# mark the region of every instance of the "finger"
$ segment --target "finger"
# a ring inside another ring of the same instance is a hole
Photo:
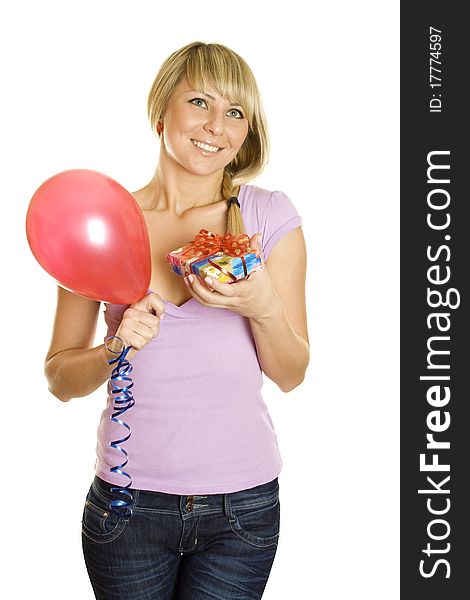
[[[147,344],[155,337],[155,333],[152,329],[147,327],[141,323],[135,323],[131,331],[129,331],[127,335],[128,343],[125,345],[132,345],[135,349],[140,350]]]
[[[155,326],[159,324],[164,315],[163,313],[160,317],[154,315],[149,312],[138,307],[130,307],[124,314],[123,321],[129,329],[133,329],[136,324],[141,324],[146,327],[151,328],[155,328]]]
[[[145,309],[149,312],[156,315],[157,317],[162,318],[165,311],[165,306],[163,301],[161,297],[157,294],[152,292],[145,297],[146,303]]]
[[[264,259],[261,246],[261,234],[262,233],[258,232],[254,234],[250,240],[250,247],[253,248],[260,257],[261,261],[261,263],[264,267]]]
[[[154,328],[164,317],[164,312],[160,315],[154,314],[153,310],[148,312],[144,311],[141,311],[138,318],[139,322],[150,328]]]
[[[258,242],[259,254],[261,261],[262,266],[264,267],[265,263],[262,249],[261,244],[261,237],[262,239],[261,232],[258,237]]]
[[[165,306],[163,301],[157,293],[153,292],[149,292],[136,302],[131,305],[131,307],[140,310],[148,312],[154,311],[159,315],[164,312]]]
[[[251,237],[249,242],[249,246],[253,248],[259,248],[259,238],[261,234],[258,232]]]
[[[227,282],[222,282],[215,278],[211,277],[205,277],[204,280],[209,287],[223,295],[228,296],[234,296],[234,291],[232,285]]]
[[[217,295],[220,299],[221,296],[215,290],[213,291],[207,289],[202,285],[197,277],[193,275],[189,275],[185,280],[186,283],[192,294],[198,299],[205,303],[217,303]],[[189,279],[192,278],[192,281]]]

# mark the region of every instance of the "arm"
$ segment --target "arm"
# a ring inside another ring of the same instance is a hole
[[[263,269],[253,272],[249,278],[243,279],[231,285],[211,278],[206,278],[207,290],[193,274],[184,278],[193,296],[202,304],[206,306],[232,310],[248,318],[254,339],[261,368],[283,391],[287,392],[299,385],[303,381],[309,358],[305,294],[306,258],[305,242],[300,225],[282,236],[272,249]],[[250,240],[250,246],[261,251],[256,233]]]
[[[50,392],[64,402],[72,398],[85,396],[93,392],[109,378],[114,366],[106,363],[113,355],[108,352],[103,344],[97,347],[92,347],[95,335],[100,303],[72,293],[58,285],[57,306],[51,342],[45,361],[44,370]]]
[[[277,300],[272,305],[272,309],[261,317],[249,319],[261,367],[264,373],[285,392],[292,390],[303,381],[310,357],[307,323],[305,290],[306,268],[306,250],[304,237],[301,227],[297,227],[281,238],[271,251],[264,267],[268,272]]]
[[[95,335],[100,302],[94,301],[72,293],[59,286],[57,307],[51,344],[45,362],[45,373],[51,393],[63,401],[88,395],[102,385],[109,377],[116,365],[109,365],[106,361],[117,357],[102,344],[96,347],[92,347]],[[126,346],[132,346],[125,358],[129,360],[158,335],[160,328],[160,321],[164,314],[164,302],[158,294],[152,293],[146,295],[126,309],[121,322],[115,335],[121,338]],[[117,340],[112,340],[108,345],[113,350],[119,352],[123,345]]]

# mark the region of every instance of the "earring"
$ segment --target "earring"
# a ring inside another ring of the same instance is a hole
[[[162,133],[163,129],[163,123],[160,121],[158,121],[157,124],[157,133],[160,135]]]

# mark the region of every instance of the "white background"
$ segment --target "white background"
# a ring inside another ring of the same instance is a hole
[[[362,598],[387,600],[399,598],[398,375],[399,145],[399,3],[390,1],[280,2],[160,2],[16,0],[0,13],[1,93],[2,286],[1,313],[3,384],[1,441],[2,455],[2,540],[7,552],[1,584],[5,598],[93,599],[81,549],[81,517],[85,495],[93,475],[96,429],[106,396],[104,387],[90,396],[62,403],[48,392],[43,370],[55,313],[56,283],[36,262],[25,239],[25,216],[32,194],[45,179],[67,168],[91,168],[107,174],[132,191],[144,186],[152,176],[158,155],[158,142],[151,132],[146,113],[146,97],[160,64],[173,51],[194,40],[227,44],[248,61],[258,81],[270,126],[272,150],[269,166],[255,184],[287,193],[302,216],[308,249],[308,310],[311,359],[305,383],[286,395],[266,378],[263,393],[273,419],[284,463],[279,479],[281,498],[281,538],[264,596],[265,600]],[[101,343],[105,332],[102,311],[95,344]]]

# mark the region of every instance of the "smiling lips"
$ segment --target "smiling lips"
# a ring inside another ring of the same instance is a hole
[[[204,143],[196,140],[192,140],[193,144],[197,147],[201,149],[210,152],[215,153],[221,148]]]

